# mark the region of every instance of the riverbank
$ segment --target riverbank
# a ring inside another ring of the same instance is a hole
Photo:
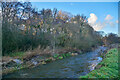
[[[72,51],[74,52],[63,51],[66,53],[58,53],[51,55],[45,54],[47,55],[33,54],[29,54],[25,57],[23,52],[19,53],[15,53],[14,55],[8,56],[4,56],[3,59],[2,69],[3,69],[2,73],[3,75],[6,74],[11,73],[17,70],[25,68],[31,68],[35,67],[39,65],[44,65],[50,62],[57,60],[67,58],[65,57],[75,56],[79,54],[82,54],[82,52],[78,51],[80,52],[78,52],[74,50]]]
[[[25,53],[23,52],[11,54],[10,56],[4,56],[3,59],[3,65],[2,63],[3,71],[3,75],[6,74],[11,73],[17,70],[25,68],[31,68],[35,67],[39,65],[44,65],[50,62],[57,60],[66,58],[72,56],[74,56],[85,53],[87,52],[76,49],[67,49],[57,50],[56,49],[55,54],[51,55],[49,53],[52,52],[48,49],[47,49],[43,51],[41,51],[41,53],[45,53],[45,55],[42,55],[37,52],[40,52],[40,50],[36,49],[38,50],[30,51],[32,52],[27,52],[25,56]],[[92,49],[94,50],[97,48]],[[47,51],[48,53],[46,53]]]
[[[84,76],[79,77],[82,78],[118,78],[118,49],[120,52],[120,47],[119,49],[115,48],[111,48],[113,49],[108,50],[105,55],[101,56],[102,58],[103,56],[103,61],[99,63],[96,67],[96,69],[92,71],[88,74]]]
[[[47,78],[45,77],[50,78],[79,78],[77,77],[82,76],[89,73],[92,68],[90,66],[95,63],[99,63],[101,61],[100,54],[103,53],[104,53],[104,52],[107,48],[108,47],[99,46],[98,48],[93,51],[82,54],[79,55],[79,54],[76,56],[72,56],[61,59],[59,59],[55,61],[53,61],[44,65],[39,65],[33,68],[29,68],[29,67],[24,69],[18,70],[15,71],[9,74],[3,75],[3,78]]]

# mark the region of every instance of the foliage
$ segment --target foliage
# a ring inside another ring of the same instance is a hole
[[[110,33],[103,38],[103,42],[107,45],[111,44],[120,43],[120,37],[117,36],[117,34],[111,33]]]
[[[30,2],[23,2],[25,3],[19,2],[2,2],[2,11],[3,15],[2,28],[2,42],[3,42],[2,46],[3,50],[2,48],[3,55],[4,55],[16,52],[26,51],[29,49],[34,49],[40,45],[43,48],[47,48],[45,47],[50,46],[51,49],[60,48],[75,48],[88,51],[91,50],[91,47],[95,47],[97,45],[101,45],[102,41],[101,40],[101,35],[98,34],[87,22],[87,17],[83,15],[77,15],[73,16],[73,15],[67,12],[60,10],[59,12],[58,10],[54,8],[53,10],[49,9],[43,9],[39,11],[38,11],[34,8],[32,8],[32,6]]]
[[[17,52],[13,53],[10,53],[9,55],[10,57],[14,57],[18,56],[22,58],[23,57],[25,53],[23,52]],[[4,55],[7,56],[9,54]]]
[[[54,56],[52,57],[56,58],[60,55],[58,54],[54,54]]]
[[[59,57],[57,58],[59,59],[63,59],[63,57],[61,56]]]

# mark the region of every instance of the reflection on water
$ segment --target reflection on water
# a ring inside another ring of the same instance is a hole
[[[99,47],[99,48],[95,50],[95,51],[80,55],[66,58],[62,60],[58,60],[47,64],[46,65],[42,65],[29,69],[25,69],[19,70],[17,71],[3,76],[3,78],[78,78],[80,76],[85,75],[95,68],[95,67],[102,59],[103,58],[99,57],[101,55],[97,52],[103,51],[107,48],[103,47]]]

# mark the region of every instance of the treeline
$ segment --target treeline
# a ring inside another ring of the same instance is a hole
[[[96,32],[87,22],[87,17],[83,15],[73,15],[67,12],[60,10],[59,12],[55,7],[53,10],[49,9],[45,9],[39,10],[39,11],[32,7],[31,3],[29,2],[23,2],[25,3],[17,2],[2,2],[2,49],[3,55],[8,54],[12,52],[25,51],[29,49],[33,49],[38,47],[40,45],[43,49],[49,46],[51,49],[56,48],[74,48],[82,50],[91,50],[91,48],[97,46],[97,45],[101,45],[103,44],[102,39],[102,35]]]
[[[112,33],[110,33],[106,35],[102,38],[102,42],[103,41],[105,45],[115,44],[117,44],[115,43],[120,44],[120,37],[117,36],[119,35]]]

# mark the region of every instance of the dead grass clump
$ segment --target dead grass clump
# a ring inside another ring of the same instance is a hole
[[[29,59],[38,55],[42,55],[51,54],[51,50],[49,46],[44,49],[40,47],[42,46],[38,46],[37,48],[33,50],[28,50],[27,53],[26,51],[24,56],[23,59]]]
[[[3,64],[5,61],[7,63],[11,61],[13,58],[9,56],[3,56],[2,59]]]
[[[49,46],[45,48],[41,54],[43,55],[47,55],[45,54],[50,55],[54,52],[53,51]]]

